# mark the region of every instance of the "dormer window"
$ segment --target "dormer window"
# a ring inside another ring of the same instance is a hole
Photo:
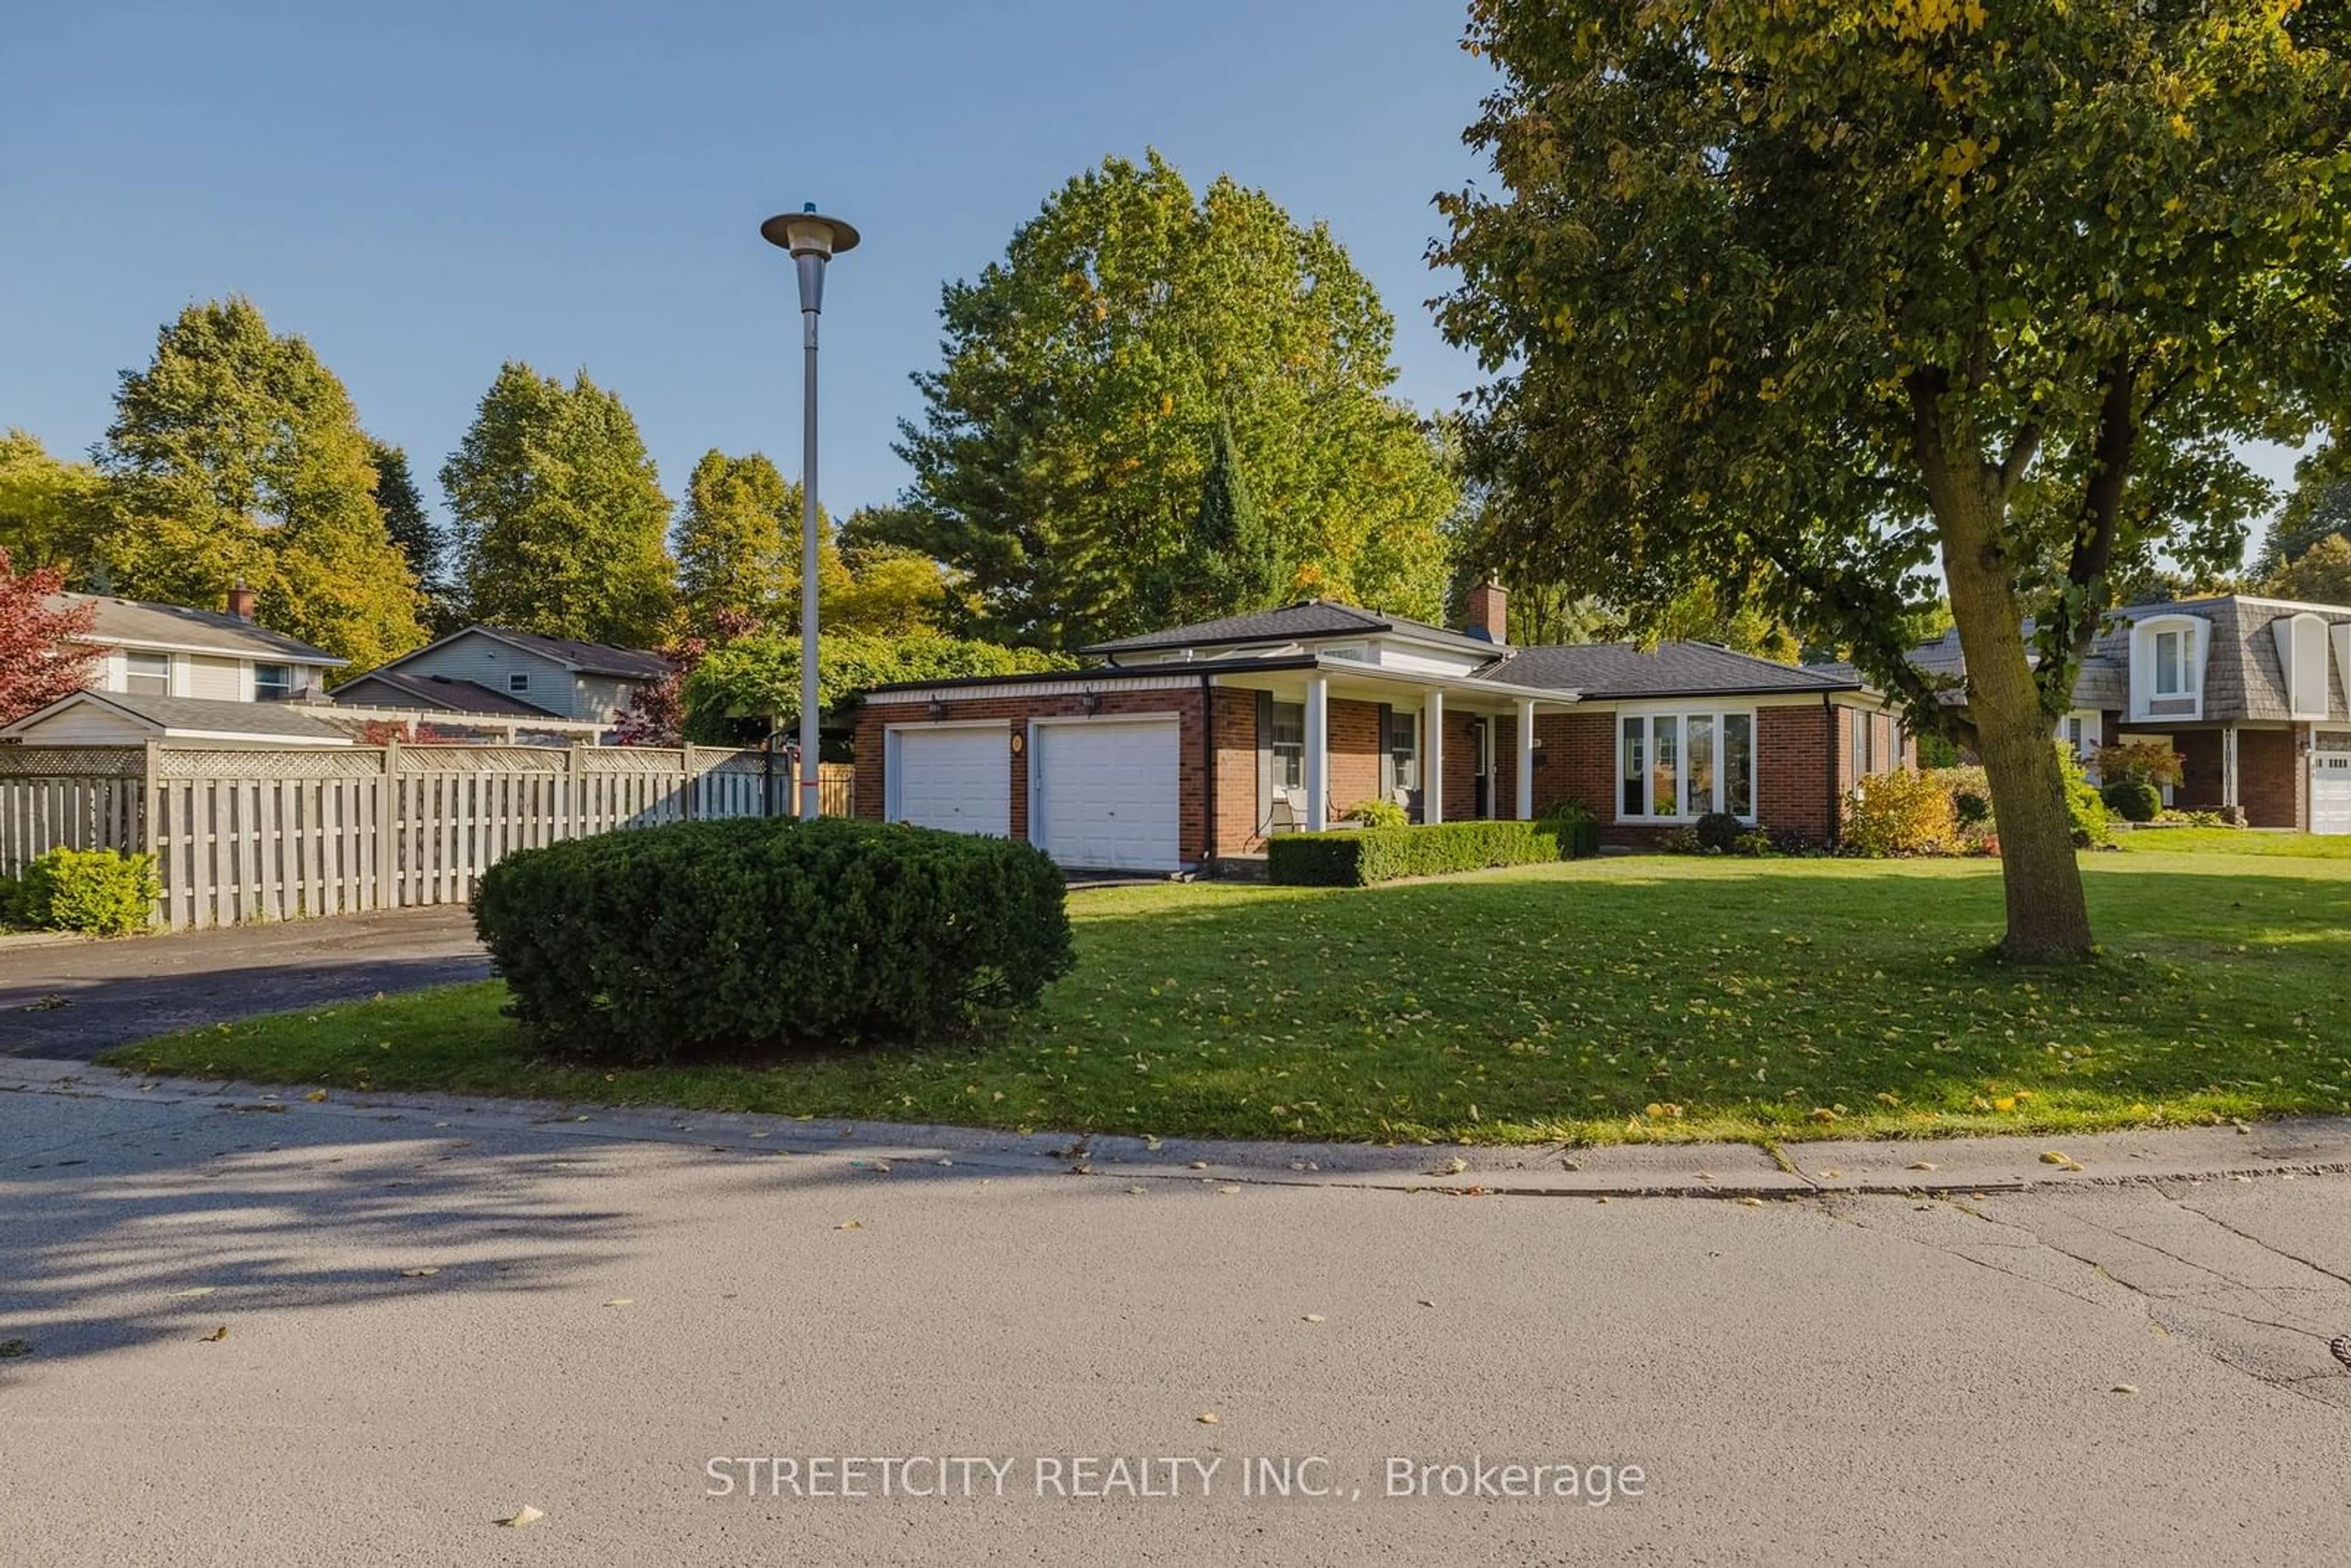
[[[2304,612],[2272,622],[2289,713],[2293,718],[2324,720],[2329,716],[2328,626],[2323,616]]]
[[[2209,624],[2200,618],[2182,614],[2168,614],[2143,619],[2132,630],[2130,670],[2133,719],[2167,718],[2195,720],[2201,718],[2204,667],[2209,646]]]
[[[2187,676],[2190,655],[2187,645],[2190,635],[2182,629],[2157,631],[2152,639],[2155,655],[2153,695],[2158,698],[2189,695]]]

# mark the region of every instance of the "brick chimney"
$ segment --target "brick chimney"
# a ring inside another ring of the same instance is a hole
[[[256,593],[241,581],[228,591],[226,603],[227,612],[239,620],[249,622],[254,621],[256,602]]]
[[[1468,634],[1499,644],[1507,644],[1507,592],[1499,580],[1489,578],[1470,588],[1468,597],[1465,631]]]

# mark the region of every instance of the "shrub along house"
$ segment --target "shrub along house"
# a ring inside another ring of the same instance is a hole
[[[2167,802],[2183,809],[2215,810],[2255,827],[2351,834],[2351,608],[2230,595],[2137,605],[2116,612],[2086,653],[2059,733],[2092,768],[2100,745],[2136,741],[2165,744],[2183,758],[2182,781],[2166,791]],[[1957,680],[1966,673],[1956,632],[1914,654],[1922,667]]]
[[[1699,643],[1512,647],[1504,643],[1505,593],[1490,583],[1471,591],[1468,629],[1451,630],[1323,601],[1109,642],[1083,651],[1101,662],[1080,671],[894,685],[868,690],[857,717],[856,814],[1034,841],[1067,867],[1177,873],[1260,855],[1270,834],[1342,827],[1350,810],[1374,798],[1397,801],[1418,822],[1534,816],[1555,802],[1580,801],[1598,814],[1604,841],[1638,843],[1718,810],[1752,825],[1818,842],[1834,838],[1844,792],[1914,755],[1881,698],[1845,666],[1789,666]]]

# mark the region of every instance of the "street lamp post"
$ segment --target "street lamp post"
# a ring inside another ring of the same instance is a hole
[[[860,240],[856,229],[842,221],[818,214],[811,202],[799,213],[778,214],[761,225],[762,237],[789,252],[794,259],[803,328],[804,372],[802,563],[801,577],[801,680],[799,817],[807,821],[820,815],[818,635],[819,624],[818,378],[819,322],[825,266],[833,255],[852,249]]]

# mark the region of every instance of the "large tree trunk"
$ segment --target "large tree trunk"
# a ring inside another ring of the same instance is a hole
[[[2001,550],[1998,524],[2001,497],[1988,486],[1962,483],[1944,487],[1937,497],[1946,579],[1966,664],[1977,748],[1987,772],[2000,841],[2008,925],[2000,950],[2009,959],[2029,962],[2070,962],[2091,955],[2092,936],[2051,716],[2043,706],[2026,650],[2011,570]]]

